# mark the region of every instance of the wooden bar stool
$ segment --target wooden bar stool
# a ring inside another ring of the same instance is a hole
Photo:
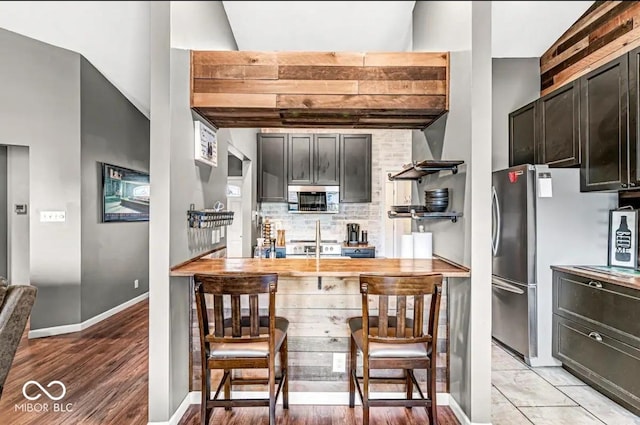
[[[201,393],[201,425],[208,425],[214,407],[224,407],[228,411],[232,407],[269,406],[269,425],[276,425],[275,412],[278,395],[283,392],[283,408],[288,410],[287,347],[287,330],[289,323],[286,319],[275,316],[275,298],[277,290],[277,274],[229,274],[225,275],[195,275],[195,294],[200,334],[202,369]],[[232,385],[268,384],[269,399],[231,399]],[[250,368],[268,368],[268,379],[245,379],[233,377],[233,369],[247,369]],[[225,370],[215,392],[215,396],[211,397],[211,369]],[[268,307],[268,316],[260,315],[258,294],[269,294]],[[213,333],[210,332],[209,313],[206,294],[213,294]],[[275,357],[280,352],[280,376],[276,378]],[[241,299],[248,299],[248,311],[241,309]],[[225,397],[219,401],[218,397],[223,387]]]
[[[436,347],[439,311],[442,287],[442,274],[424,274],[426,275],[403,276],[360,275],[360,291],[362,295],[362,317],[348,319],[351,330],[349,376],[349,406],[353,408],[355,403],[355,390],[357,389],[363,405],[363,425],[369,425],[369,407],[382,406],[424,406],[428,414],[430,425],[437,425],[436,384]],[[370,384],[377,381],[405,383],[406,399],[369,399]],[[372,369],[404,369],[404,376],[396,378],[377,378],[369,376]],[[427,396],[426,398],[414,374],[414,369],[427,369]],[[378,300],[378,316],[370,316],[369,296],[376,296]],[[424,299],[425,295],[430,295],[430,305],[427,320],[427,332],[422,331],[425,318]],[[358,349],[363,353],[363,376],[359,378],[356,374]],[[407,318],[407,296],[413,296],[413,318]],[[421,397],[413,400],[414,385]],[[395,303],[395,315],[389,315],[389,309]],[[363,381],[362,388],[359,380]]]

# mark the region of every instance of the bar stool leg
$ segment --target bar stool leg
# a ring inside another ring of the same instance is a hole
[[[349,381],[349,407],[353,408],[355,404],[355,373],[357,366],[357,352],[356,345],[352,336],[350,339],[350,354],[349,373],[348,377]]]
[[[208,425],[210,417],[211,410],[207,406],[209,399],[211,391],[210,384],[210,370],[204,364],[203,369],[201,376],[201,386],[202,390],[201,397],[201,425]]]
[[[409,369],[405,369],[406,385],[406,396],[407,400],[411,400],[412,399],[413,391],[413,382],[411,376],[411,371],[413,371]],[[411,409],[411,406],[406,406],[407,409]]]
[[[289,381],[288,370],[288,346],[287,337],[286,335],[282,344],[280,352],[281,370],[281,379],[284,379],[283,388],[282,386],[283,396],[283,409],[289,409],[288,388]]]
[[[226,378],[224,386],[224,391],[225,399],[227,400],[231,400],[231,388],[232,370],[226,369],[224,371]],[[232,410],[231,406],[227,406],[224,410],[228,411]]]
[[[369,363],[368,358],[365,357],[363,360],[363,398],[362,402],[363,408],[363,425],[369,425]]]
[[[268,379],[269,395],[269,425],[275,425],[276,423],[275,410],[276,412],[275,387],[275,359],[270,357],[269,362],[269,375]]]
[[[437,425],[437,405],[436,400],[437,396],[436,391],[436,377],[434,373],[429,373],[429,380],[428,385],[429,391],[429,397],[431,401],[431,409],[430,407],[431,414],[429,415],[430,425]]]

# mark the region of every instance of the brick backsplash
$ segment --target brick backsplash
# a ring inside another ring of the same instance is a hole
[[[340,211],[336,214],[288,214],[286,204],[282,203],[262,203],[261,210],[264,218],[281,222],[286,232],[287,241],[293,239],[315,239],[315,221],[320,219],[322,239],[335,239],[339,241],[345,240],[346,232],[346,223],[358,223],[361,230],[368,230],[369,245],[376,245],[376,252],[381,252],[386,211],[383,195],[383,186],[387,179],[387,173],[401,170],[403,165],[411,162],[412,148],[411,130],[356,130],[342,131],[327,129],[297,129],[293,131],[289,129],[263,129],[262,133],[317,133],[372,134],[372,203],[352,203],[340,204]]]

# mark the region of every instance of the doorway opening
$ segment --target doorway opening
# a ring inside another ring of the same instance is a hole
[[[232,225],[227,227],[227,257],[232,258],[251,257],[251,221],[252,199],[252,177],[251,160],[238,149],[229,142],[228,150],[227,210],[235,212]]]

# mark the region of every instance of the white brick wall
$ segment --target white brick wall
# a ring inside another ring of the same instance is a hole
[[[359,130],[355,129],[346,131],[331,129],[295,129],[295,133],[335,133],[354,134],[359,133],[372,134],[372,203],[349,203],[340,205],[340,212],[336,214],[288,214],[286,204],[280,203],[263,203],[261,207],[263,217],[282,222],[287,241],[293,239],[313,239],[315,235],[315,221],[320,219],[322,238],[343,241],[346,235],[346,223],[354,222],[360,224],[360,230],[367,230],[369,243],[376,246],[377,253],[381,252],[383,240],[384,221],[387,213],[384,203],[384,184],[387,180],[387,173],[401,171],[402,165],[411,162],[412,138],[410,130]],[[262,133],[292,133],[292,129],[263,129]]]

